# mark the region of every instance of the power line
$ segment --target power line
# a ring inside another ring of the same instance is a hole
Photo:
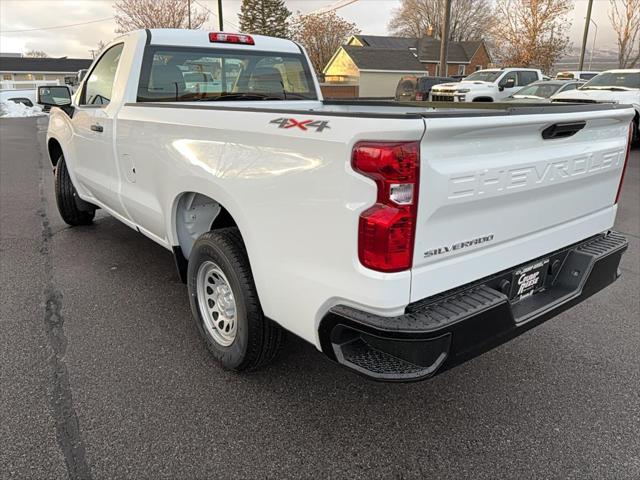
[[[308,13],[314,15],[328,13],[345,7],[358,1],[359,0],[341,0],[330,5],[316,10]]]
[[[0,34],[15,33],[21,33],[37,31],[46,30],[59,29],[72,27],[85,25],[89,24],[102,22],[114,19],[113,15],[112,17],[108,17],[100,19],[84,22],[72,24],[63,25],[46,27],[19,30],[5,31],[0,31]]]
[[[218,17],[218,14],[214,12],[201,3],[197,0],[193,0],[196,4],[203,8],[210,13],[216,17]],[[225,17],[223,17],[224,21],[229,24],[235,28],[239,31],[240,27],[234,23],[230,21]]]

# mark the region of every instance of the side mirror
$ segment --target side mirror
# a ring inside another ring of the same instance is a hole
[[[37,90],[37,103],[46,107],[56,107],[71,106],[71,92],[68,86],[39,86]]]

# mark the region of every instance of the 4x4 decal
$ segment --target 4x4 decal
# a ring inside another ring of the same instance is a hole
[[[321,132],[326,129],[330,129],[328,121],[299,120],[291,118],[279,118],[271,121],[270,120],[270,124],[276,124],[280,126],[277,128],[287,129],[298,128],[304,131],[308,131],[310,129],[314,129],[318,132]]]

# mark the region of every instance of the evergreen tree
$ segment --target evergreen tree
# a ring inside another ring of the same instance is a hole
[[[284,0],[243,0],[239,17],[241,30],[246,33],[253,34],[258,34],[283,38],[288,36],[288,31],[289,27],[288,22],[291,13],[286,6]]]

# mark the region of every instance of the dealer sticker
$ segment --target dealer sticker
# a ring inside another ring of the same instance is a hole
[[[513,300],[521,300],[532,295],[543,286],[548,266],[549,260],[545,259],[517,270],[513,275],[510,297]]]

